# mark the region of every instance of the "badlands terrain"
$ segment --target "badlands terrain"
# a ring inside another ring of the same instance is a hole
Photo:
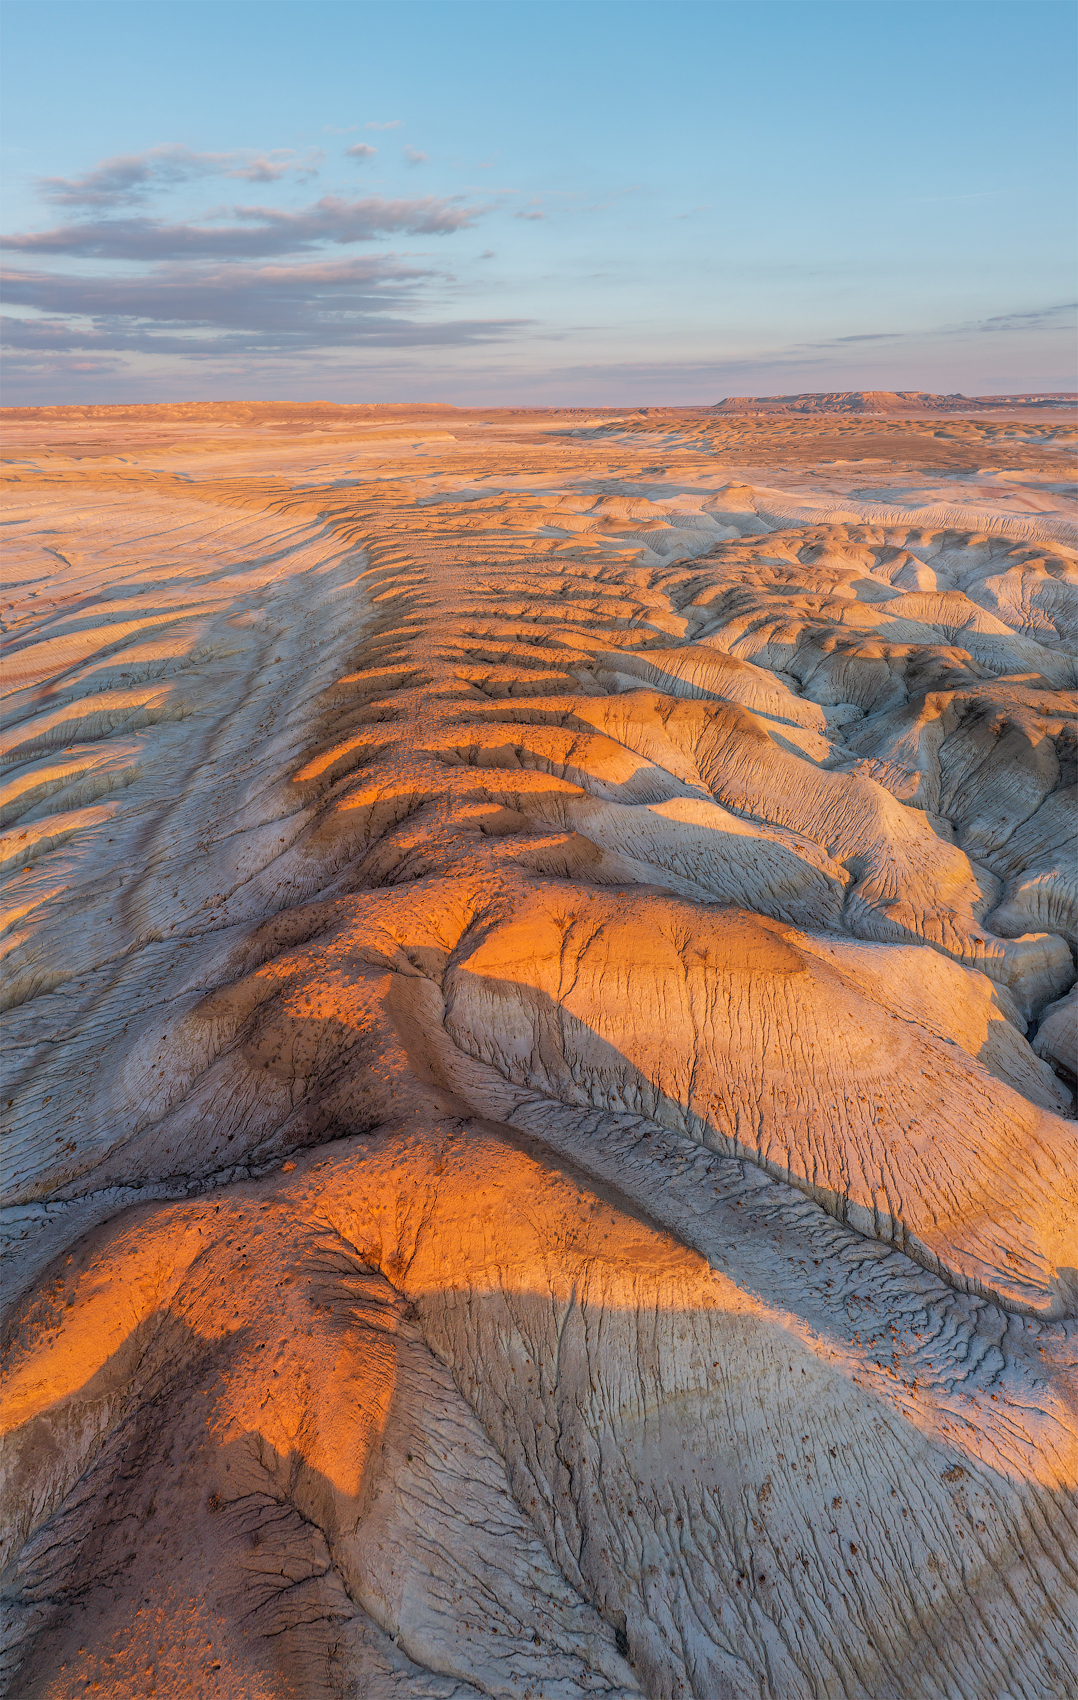
[[[1074,720],[1076,597],[1073,415],[1053,406],[753,408],[573,413],[275,404],[9,411],[6,424],[4,1402],[5,1692],[23,1697],[235,1696],[237,1700],[689,1700],[1039,1700],[1073,1693],[1076,1290]]]

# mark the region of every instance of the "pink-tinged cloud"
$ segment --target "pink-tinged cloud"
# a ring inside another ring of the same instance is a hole
[[[199,357],[251,354],[291,354],[356,345],[407,346],[456,345],[495,341],[530,322],[519,319],[446,321],[423,314],[424,296],[439,275],[385,255],[368,259],[324,260],[298,265],[164,266],[145,277],[103,277],[10,271],[2,279],[8,306],[29,309],[34,316],[9,315],[3,322],[3,342],[10,348],[41,354],[143,352]]]
[[[393,233],[445,235],[470,227],[485,209],[438,197],[386,200],[377,196],[351,201],[328,195],[312,205],[293,212],[262,206],[236,206],[230,209],[234,224],[167,223],[147,217],[88,220],[40,232],[18,233],[3,239],[6,248],[21,253],[69,255],[86,258],[158,262],[183,259],[248,258],[299,253],[323,243],[350,244]]]
[[[360,142],[348,146],[345,150],[345,157],[361,160],[369,159],[376,156],[378,149],[368,144]]]
[[[275,182],[291,174],[305,179],[315,174],[323,156],[316,150],[300,158],[291,150],[275,150],[261,154],[239,149],[229,152],[198,152],[182,146],[162,146],[137,154],[115,156],[101,162],[90,171],[70,178],[44,177],[36,180],[40,195],[55,205],[105,207],[136,203],[147,198],[154,190],[209,177],[225,177],[253,182]]]
[[[364,291],[389,286],[406,289],[440,274],[387,254],[360,258],[324,259],[293,265],[268,264],[162,265],[143,275],[101,276],[4,268],[0,277],[6,304],[79,315],[133,315],[161,320],[204,322],[217,316],[216,304],[250,298],[254,292],[307,296],[313,289],[344,290],[359,298]],[[234,308],[223,306],[224,322],[234,322]]]

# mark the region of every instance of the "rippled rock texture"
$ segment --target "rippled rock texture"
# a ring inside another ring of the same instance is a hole
[[[550,1700],[637,1695],[673,1700],[1038,1700],[1068,1692],[1074,1598],[1075,1122],[1075,539],[1066,420],[1049,411],[900,419],[666,412],[591,415],[250,406],[36,411],[9,422],[3,817],[6,887],[4,1581],[8,1694]]]

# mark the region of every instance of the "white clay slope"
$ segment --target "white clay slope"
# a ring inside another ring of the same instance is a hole
[[[103,428],[91,418],[27,423],[8,497],[9,581],[1,843],[6,881],[4,1580],[6,1693],[329,1696],[336,1700],[576,1700],[576,1696],[1028,1700],[1067,1692],[1074,1583],[1075,1144],[1074,551],[993,518],[981,531],[852,520],[790,524],[759,495],[766,479],[814,477],[808,439],[664,416],[593,424],[525,413],[298,422],[252,408],[219,416],[149,410]],[[963,454],[1011,429],[1026,478],[1053,426],[960,421]],[[920,427],[891,425],[899,453],[935,453]]]

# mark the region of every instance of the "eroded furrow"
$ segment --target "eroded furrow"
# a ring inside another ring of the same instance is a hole
[[[907,516],[826,518],[777,466],[778,426],[634,417],[592,429],[492,416],[412,443],[352,434],[249,444],[245,461],[143,434],[124,464],[23,459],[9,498],[13,553],[0,844],[6,869],[6,1684],[12,1694],[232,1692],[340,1697],[591,1696],[1027,1700],[1065,1691],[1074,1571],[1074,965],[1074,551],[986,507],[983,530]],[[951,423],[877,429],[936,476],[988,439]]]

